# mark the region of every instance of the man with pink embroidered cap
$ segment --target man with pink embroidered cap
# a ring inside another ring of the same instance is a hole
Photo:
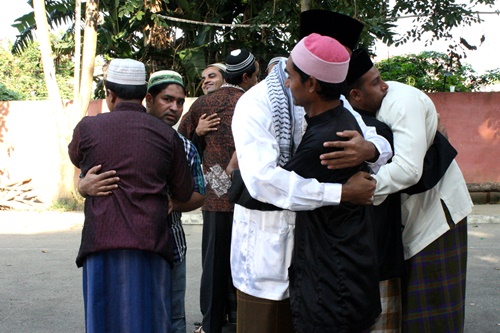
[[[296,332],[347,332],[351,333],[367,331],[374,322],[381,310],[379,298],[378,273],[374,232],[367,206],[341,202],[338,206],[324,206],[311,211],[297,212],[295,226],[295,239],[290,270],[290,299],[293,324]],[[344,88],[349,62],[349,53],[336,39],[313,33],[302,39],[292,50],[285,69],[288,75],[285,85],[290,88],[294,104],[305,107],[307,128],[294,157],[283,167],[305,178],[316,178],[319,182],[344,183],[356,172],[369,170],[366,163],[343,169],[331,170],[322,165],[319,156],[330,150],[322,144],[327,141],[345,140],[336,134],[345,130],[362,131],[354,117],[341,103],[340,96]]]
[[[303,107],[294,105],[289,87],[285,87],[286,76],[285,69],[286,61],[276,65],[266,79],[244,94],[237,103],[232,123],[233,134],[241,177],[234,171],[232,184],[238,184],[238,178],[242,179],[249,195],[238,196],[238,191],[234,192],[235,203],[231,251],[231,265],[233,281],[237,289],[238,310],[237,333],[271,333],[294,332],[291,315],[288,269],[291,263],[294,241],[296,211],[311,210],[324,206],[335,206],[342,202],[361,204],[369,203],[375,183],[369,173],[360,171],[343,183],[321,183],[313,178],[306,178],[283,168],[295,154],[306,128],[305,112]],[[340,13],[326,12],[321,15],[317,11],[300,13],[301,39],[314,32],[334,38],[346,47],[354,48],[358,40],[363,27],[361,22]],[[377,165],[383,165],[391,155],[389,143],[387,154],[381,149],[382,145],[374,143],[376,135],[372,135],[362,120],[359,125],[370,145],[375,146],[379,152]],[[248,197],[257,199],[263,203],[273,204],[285,210],[269,211],[240,200]],[[362,158],[346,166],[356,166],[365,160],[373,161],[376,157],[374,153],[364,154],[358,149],[354,149]],[[360,136],[359,131],[345,131]],[[340,142],[346,144],[352,143],[353,139]],[[347,150],[333,152],[339,154],[344,154]],[[306,13],[309,20],[304,20]]]

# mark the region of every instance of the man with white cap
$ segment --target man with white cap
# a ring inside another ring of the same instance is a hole
[[[172,197],[185,202],[192,196],[193,180],[184,156],[183,144],[174,130],[159,120],[146,114],[142,101],[146,93],[145,68],[142,63],[129,59],[114,59],[109,65],[104,82],[107,105],[111,112],[92,117],[84,117],[75,128],[69,150],[70,159],[85,175],[92,166],[101,165],[104,171],[114,169],[119,176],[118,188],[107,196],[87,197],[85,203],[85,218],[80,249],[76,261],[78,267],[83,267],[83,282],[86,332],[170,332],[171,304],[170,264],[174,263],[170,249],[168,227],[165,222],[168,214],[168,190]]]
[[[376,244],[368,206],[341,203],[336,206],[324,206],[311,211],[297,212],[292,263],[290,267],[290,300],[295,332],[363,332],[371,326],[380,312],[378,281],[378,268],[376,258]],[[286,65],[287,78],[285,85],[290,88],[294,104],[304,107],[308,127],[296,152],[283,169],[293,171],[305,178],[314,178],[321,182],[344,183],[357,172],[369,170],[366,163],[343,169],[329,170],[322,165],[319,156],[329,150],[322,143],[342,139],[336,134],[345,130],[361,131],[353,115],[344,107],[340,99],[349,65],[349,55],[344,46],[332,38],[313,33],[302,39],[293,49]]]
[[[214,63],[208,65],[203,71],[201,75],[202,90],[205,95],[210,93],[220,88],[224,82],[226,74],[227,69],[225,64],[221,63]]]
[[[209,65],[203,70],[201,80],[202,78],[202,89],[205,95],[217,90],[224,84],[227,70],[225,64],[221,63],[214,63]],[[195,135],[197,137],[201,137],[207,134],[212,131],[216,131],[217,127],[220,123],[220,119],[216,113],[209,115],[205,114],[201,115],[196,128]],[[192,140],[196,143],[198,143],[196,139]]]
[[[315,179],[307,179],[281,168],[290,160],[300,142],[305,129],[304,108],[293,105],[289,89],[283,85],[287,77],[284,71],[285,62],[280,62],[273,69],[266,79],[243,96],[237,104],[232,124],[241,175],[252,197],[267,203],[295,211],[310,210],[327,205],[337,205],[341,202],[370,203],[375,184],[367,172],[359,172],[343,184],[320,183]],[[293,331],[290,312],[288,268],[290,264],[294,238],[295,213],[288,211],[265,211],[237,204],[234,213],[231,261],[233,281],[238,290],[238,332],[273,333]],[[337,13],[326,11],[309,11],[301,13],[301,31],[307,35],[318,29],[324,34],[343,36],[343,45],[352,48],[357,42],[363,27],[362,23],[350,17]],[[361,161],[373,159],[379,153],[378,165],[384,164],[392,153],[386,139],[378,140],[364,124],[360,123],[371,149],[359,154]],[[345,131],[360,136],[358,131]],[[303,17],[308,17],[308,22],[302,23]],[[341,142],[351,144],[351,140]],[[349,166],[361,164],[356,162]]]
[[[174,263],[171,270],[172,282],[172,333],[186,333],[185,307],[186,275],[186,240],[181,218],[181,212],[191,211],[202,206],[204,201],[205,187],[200,157],[193,143],[178,133],[183,142],[187,161],[192,173],[194,184],[193,192],[190,199],[186,202],[180,202],[172,198],[173,204],[172,212],[168,217],[169,232],[174,242]],[[184,83],[180,74],[170,70],[162,70],[152,74],[148,82],[148,91],[146,95],[146,105],[147,113],[160,119],[170,126],[174,126],[182,115],[186,92]],[[112,170],[97,174],[101,167],[91,169],[79,182],[79,192],[85,196],[97,196],[110,195],[118,186],[119,177],[115,177],[116,171]]]
[[[202,327],[197,331],[211,333],[220,333],[227,317],[228,311],[230,316],[229,321],[235,322],[234,308],[235,304],[227,300],[230,289],[234,295],[234,287],[231,282],[230,257],[231,236],[234,205],[229,202],[227,192],[231,183],[225,172],[226,167],[235,149],[231,129],[231,123],[235,106],[240,97],[257,83],[259,68],[259,64],[252,53],[245,49],[238,49],[231,52],[226,59],[226,66],[227,70],[226,83],[219,89],[209,94],[199,97],[192,105],[189,111],[183,116],[178,131],[192,141],[196,135],[195,130],[203,113],[209,116],[216,113],[220,119],[218,129],[198,138],[200,145],[204,171],[207,187],[205,202],[202,208],[203,220],[202,251],[202,273],[200,291],[200,305],[203,317]]]

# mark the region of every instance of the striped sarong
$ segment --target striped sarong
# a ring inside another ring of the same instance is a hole
[[[385,280],[379,282],[380,296],[382,311],[380,315],[377,319],[374,325],[370,328],[369,332],[376,333],[397,333],[401,332],[401,282],[399,278],[395,278],[393,279]]]
[[[451,229],[444,234],[415,256],[406,261],[402,281],[402,309],[403,313],[402,332],[416,333],[431,332],[447,333],[448,332],[459,333],[464,331],[464,310],[466,283],[467,249],[467,218],[454,225],[445,206],[443,205]]]

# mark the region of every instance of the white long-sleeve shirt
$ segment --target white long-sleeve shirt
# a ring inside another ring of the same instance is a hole
[[[434,104],[426,94],[410,86],[395,82],[388,82],[389,89],[376,116],[378,120],[387,124],[393,132],[394,140],[394,155],[391,163],[382,166],[374,177],[377,181],[375,204],[381,203],[387,195],[407,188],[417,183],[422,175],[424,158],[427,150],[433,142],[438,123],[437,113]],[[402,195],[402,206],[403,242],[405,259],[410,258],[426,247],[449,229],[441,204],[442,199],[450,212],[453,221],[457,223],[467,216],[472,210],[472,203],[465,181],[456,161],[453,161],[443,177],[435,187],[425,192],[413,195]]]
[[[273,124],[271,106],[265,81],[263,81],[245,93],[237,103],[232,123],[232,129],[241,175],[252,197],[288,210],[271,212],[251,210],[235,204],[231,252],[231,265],[233,281],[236,288],[252,296],[280,301],[288,297],[288,268],[290,264],[295,220],[295,214],[289,210],[311,210],[326,205],[336,205],[340,202],[341,184],[322,184],[313,179],[305,179],[294,173],[278,167],[279,148]],[[364,124],[359,114],[355,113],[366,138],[374,143],[381,153],[375,167],[384,164],[391,157],[392,153],[389,143],[383,138],[376,135],[375,129]],[[295,148],[299,143],[305,130],[304,110],[300,107],[294,107],[293,120],[293,136]],[[351,109],[345,101],[344,106]]]

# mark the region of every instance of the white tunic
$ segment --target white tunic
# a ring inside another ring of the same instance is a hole
[[[394,137],[394,155],[392,163],[382,166],[375,176],[377,182],[375,204],[381,203],[387,195],[407,188],[417,183],[422,174],[424,158],[427,150],[433,142],[438,123],[437,114],[434,104],[426,94],[410,86],[395,82],[387,82],[390,87],[377,114],[377,119],[385,123],[392,129]],[[442,199],[448,208],[454,222],[458,223],[470,213],[473,205],[463,176],[456,162],[454,160],[443,177],[433,189],[414,195],[402,195],[402,224],[404,225],[403,240],[405,259],[410,258],[426,247],[449,229],[440,201]]]
[[[290,264],[293,245],[295,214],[289,210],[310,210],[326,205],[335,205],[340,202],[341,184],[322,184],[313,179],[304,179],[293,172],[287,171],[277,166],[279,148],[274,129],[270,100],[268,96],[266,82],[263,81],[246,92],[237,103],[233,117],[232,128],[241,175],[250,193],[255,199],[272,204],[288,210],[275,212],[251,210],[235,204],[233,223],[231,254],[231,268],[234,286],[240,290],[255,297],[277,300],[288,298],[288,268]],[[392,154],[389,144],[385,139],[376,135],[375,129],[362,123],[361,127],[364,131],[365,138],[375,144],[381,153],[376,165],[383,165]],[[305,130],[304,109],[294,106],[293,136],[296,148]],[[350,108],[347,102],[343,102],[345,106]],[[358,119],[362,118],[356,113]]]

